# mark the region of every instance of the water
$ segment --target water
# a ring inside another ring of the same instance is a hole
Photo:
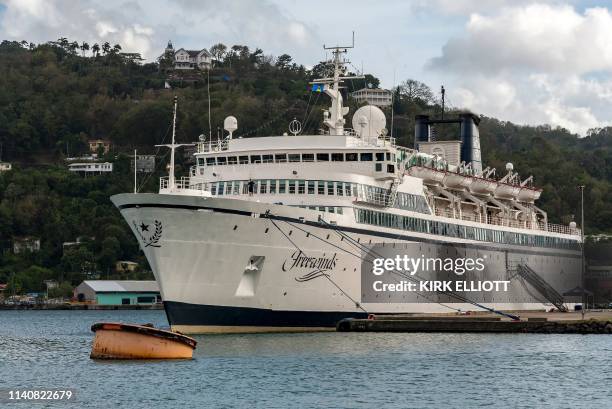
[[[198,336],[199,344],[192,361],[93,361],[88,358],[92,339],[91,324],[98,321],[150,322],[158,326],[168,325],[163,311],[0,311],[0,388],[75,388],[78,402],[47,404],[35,403],[3,404],[7,407],[128,407],[133,408],[172,407],[260,407],[264,408],[347,407],[421,408],[532,407],[578,408],[610,407],[612,403],[612,337],[603,335],[546,335],[524,334],[487,335],[465,334],[377,334],[342,333],[225,335]]]

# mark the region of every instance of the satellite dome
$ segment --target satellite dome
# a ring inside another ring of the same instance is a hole
[[[224,123],[224,129],[230,134],[229,136],[231,140],[231,138],[233,133],[238,127],[237,123],[237,119],[233,116],[229,116],[225,118]]]
[[[515,166],[511,163],[507,163],[505,167],[508,172],[513,171],[514,167]]]
[[[382,110],[375,106],[369,104],[358,109],[354,114],[352,120],[352,125],[357,134],[362,137],[377,137],[381,135],[386,126],[386,119]]]
[[[570,229],[576,229],[577,225],[576,222],[572,221],[569,225]]]

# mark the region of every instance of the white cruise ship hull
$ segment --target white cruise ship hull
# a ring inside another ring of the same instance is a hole
[[[379,303],[361,304],[361,260],[345,251],[359,253],[330,226],[317,221],[320,212],[293,207],[241,200],[181,195],[147,194],[122,194],[113,196],[112,200],[134,232],[159,284],[171,329],[187,333],[296,331],[333,329],[340,319],[350,317],[365,317],[370,313],[447,313],[455,311],[437,303]],[[421,242],[426,246],[433,237],[409,232],[401,236],[382,228],[357,224],[352,213],[343,215],[325,215],[326,220],[332,220],[352,238],[362,243]],[[579,255],[569,250],[525,248],[520,257],[537,268],[545,280],[558,273],[559,262],[580,263]],[[505,279],[507,261],[498,256],[513,250],[490,243],[482,243],[492,247],[481,246],[479,252],[490,254],[490,260],[498,259],[499,279]],[[298,249],[309,256],[326,260],[325,275],[314,273],[312,268],[293,265]],[[489,307],[502,310],[529,310],[551,308],[527,297],[524,302],[485,304]],[[465,311],[482,309],[470,304],[453,304],[453,308]],[[439,240],[453,240],[438,236]]]

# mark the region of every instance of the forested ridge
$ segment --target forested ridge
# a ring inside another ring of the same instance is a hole
[[[121,52],[120,45],[76,43],[64,38],[44,44],[5,41],[0,44],[0,159],[13,164],[13,171],[0,173],[0,240],[3,250],[0,260],[0,283],[8,283],[19,291],[40,291],[46,278],[65,282],[65,291],[93,273],[105,277],[118,277],[113,269],[117,260],[133,260],[148,268],[129,229],[109,200],[110,195],[133,190],[129,156],[134,151],[157,154],[157,172],[149,177],[141,177],[141,191],[154,191],[167,161],[166,151],[157,151],[153,146],[169,139],[173,96],[178,95],[177,140],[191,143],[201,134],[209,135],[209,118],[214,139],[227,115],[237,116],[239,128],[234,135],[244,137],[283,134],[294,117],[302,122],[306,132],[316,132],[321,126],[321,110],[329,104],[327,96],[309,90],[308,81],[324,74],[327,68],[322,62],[309,70],[293,61],[287,53],[277,58],[239,44],[230,48],[218,43],[209,49],[217,60],[210,73],[196,71],[181,75],[172,72],[166,57],[155,63],[142,64]],[[612,128],[594,129],[583,139],[563,128],[523,126],[482,116],[480,126],[484,162],[502,173],[506,162],[512,162],[523,177],[533,174],[537,185],[545,188],[538,205],[548,212],[551,222],[567,223],[580,211],[579,185],[585,185],[585,214],[588,233],[612,232]],[[422,113],[438,115],[442,112],[437,98],[428,86],[414,80],[406,80],[395,90],[393,134],[403,146],[412,146],[414,115]],[[85,177],[69,173],[64,159],[88,153],[88,139],[110,139],[113,150],[103,158],[115,163],[113,174]],[[13,254],[10,250],[15,238],[38,237],[41,241],[41,252]],[[366,79],[346,82],[347,91],[379,85],[375,76],[367,75]],[[185,174],[187,167],[179,154],[177,175]],[[80,237],[85,244],[63,248],[63,242],[73,242]],[[146,270],[121,277],[140,278],[149,276]],[[208,113],[208,77],[210,81],[211,116]],[[350,114],[358,107],[349,98]]]

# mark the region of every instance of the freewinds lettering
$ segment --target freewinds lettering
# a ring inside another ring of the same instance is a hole
[[[285,260],[282,266],[282,271],[287,272],[296,269],[302,270],[303,269],[310,270],[309,272],[298,277],[296,277],[296,281],[302,282],[305,281],[309,281],[315,278],[326,275],[328,271],[335,268],[337,261],[337,253],[335,253],[330,257],[309,257],[297,249],[289,258]]]

